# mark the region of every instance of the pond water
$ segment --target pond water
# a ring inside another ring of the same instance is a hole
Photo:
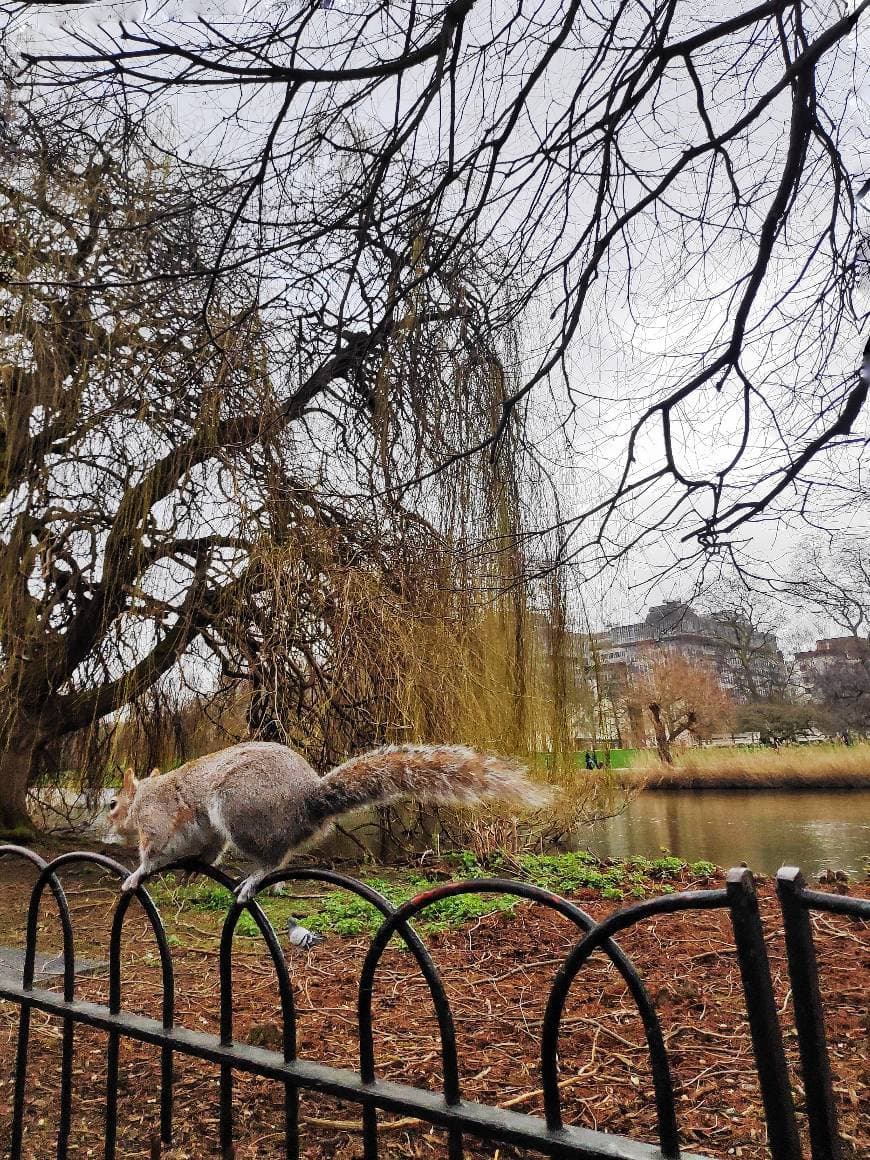
[[[589,848],[601,857],[658,856],[664,848],[688,861],[706,859],[726,868],[744,862],[756,872],[773,873],[783,864],[799,865],[808,877],[823,868],[843,869],[851,874],[861,874],[870,858],[870,792],[769,791],[739,792],[667,792],[645,791],[632,801],[623,813],[576,834],[576,846]]]

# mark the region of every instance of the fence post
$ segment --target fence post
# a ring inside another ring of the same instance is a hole
[[[812,1156],[814,1160],[840,1160],[841,1153],[819,981],[817,960],[809,912],[801,897],[805,882],[799,868],[783,866],[777,874],[777,891],[784,922],[786,948],[803,1077]]]
[[[757,899],[751,872],[745,868],[735,868],[727,873],[726,886],[756,1064],[767,1121],[770,1152],[774,1160],[800,1160],[801,1154],[793,1101]]]

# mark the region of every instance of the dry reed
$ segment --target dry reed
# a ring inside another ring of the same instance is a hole
[[[644,754],[620,778],[626,784],[641,782],[646,788],[665,790],[698,789],[870,789],[870,743],[863,742],[849,746],[838,744],[785,746],[778,749],[726,748],[693,749],[679,754],[674,767],[663,764],[652,753]]]

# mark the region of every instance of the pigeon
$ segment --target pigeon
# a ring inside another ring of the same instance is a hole
[[[299,947],[306,950],[309,950],[325,941],[325,936],[315,932],[313,932],[298,924],[294,920],[288,919],[288,928],[289,940],[292,946]]]

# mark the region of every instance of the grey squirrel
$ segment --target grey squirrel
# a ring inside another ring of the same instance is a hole
[[[140,864],[123,883],[122,891],[134,890],[147,875],[176,860],[194,857],[212,863],[231,844],[255,864],[255,871],[237,887],[238,902],[249,902],[268,873],[281,867],[290,853],[303,843],[327,830],[336,817],[367,805],[383,804],[407,797],[418,801],[469,804],[491,796],[529,808],[544,806],[551,799],[548,791],[527,779],[524,768],[504,759],[460,746],[389,746],[351,758],[321,778],[300,754],[275,742],[245,742],[194,760],[174,771],[137,781],[131,768],[124,774],[123,787],[109,804],[109,824],[118,839],[138,837]]]

